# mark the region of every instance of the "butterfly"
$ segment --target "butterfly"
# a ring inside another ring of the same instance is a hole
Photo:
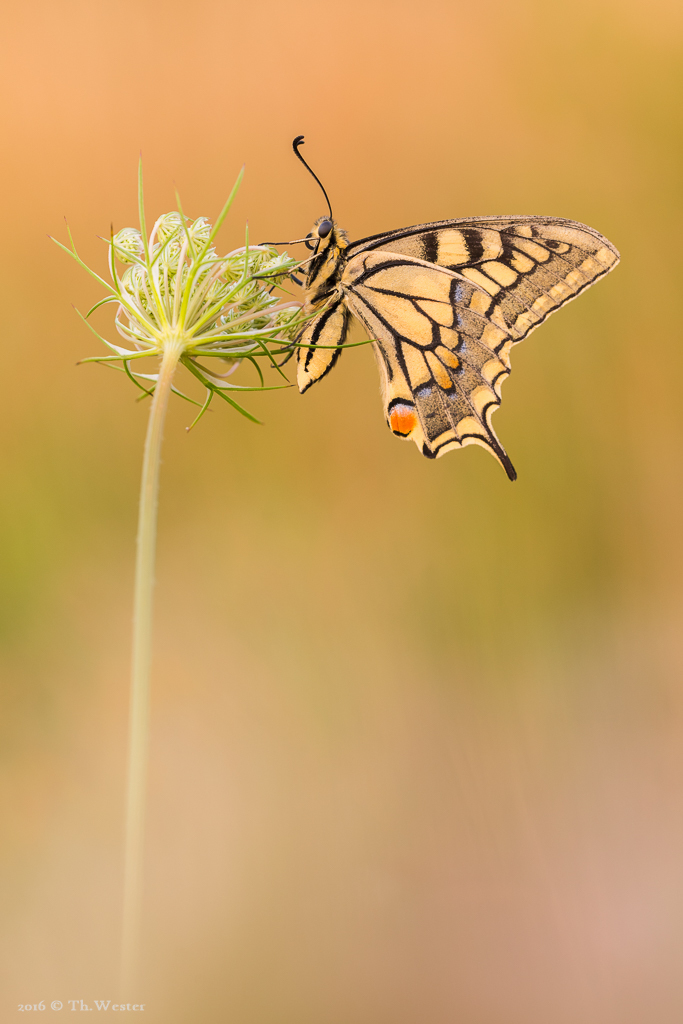
[[[296,338],[298,389],[303,393],[328,373],[338,361],[353,317],[360,321],[371,339],[379,369],[386,422],[396,436],[414,441],[425,457],[434,458],[469,444],[480,444],[499,460],[511,481],[516,479],[516,471],[491,426],[491,417],[501,402],[501,387],[510,372],[510,350],[549,316],[617,266],[620,256],[614,245],[594,229],[576,221],[547,216],[491,216],[438,221],[373,235],[351,243],[334,220],[325,188],[299,152],[303,135],[293,141],[294,152],[319,184],[328,203],[329,215],[318,218],[305,241],[312,252],[304,285],[306,323]]]

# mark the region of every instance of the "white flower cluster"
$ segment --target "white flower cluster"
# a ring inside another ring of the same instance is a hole
[[[226,218],[243,177],[242,169],[225,205],[213,224],[203,216],[190,221],[180,207],[158,218],[147,236],[141,166],[138,172],[138,196],[140,229],[128,227],[118,232],[109,242],[110,281],[106,281],[80,258],[69,230],[69,247],[54,241],[106,289],[107,294],[82,318],[110,352],[106,355],[87,357],[84,362],[104,363],[123,372],[147,395],[154,394],[165,369],[172,374],[179,363],[207,389],[203,405],[172,385],[171,391],[201,408],[196,421],[204,414],[214,396],[218,396],[249,419],[259,422],[236,400],[237,392],[270,390],[292,386],[281,367],[293,353],[297,336],[311,316],[303,311],[302,303],[288,292],[287,283],[300,264],[271,245],[243,246],[224,255],[218,253],[214,239]],[[109,302],[116,305],[115,325],[127,344],[115,344],[98,333],[88,321],[93,312]],[[260,378],[256,385],[236,384],[226,380],[243,360],[250,362]],[[261,366],[271,366],[285,383],[266,387]],[[141,372],[149,368],[148,357],[159,357],[158,372]]]
[[[113,259],[111,263],[112,276],[117,284],[121,300],[116,319],[118,331],[139,349],[159,350],[165,339],[180,345],[183,351],[219,354],[235,345],[244,350],[251,334],[289,340],[298,327],[300,304],[294,301],[284,302],[272,295],[273,287],[283,283],[297,263],[271,246],[245,246],[219,257],[212,243],[213,227],[204,216],[190,222],[175,210],[159,218],[155,223],[146,246],[141,232],[134,228],[124,228],[112,239],[112,256],[128,267],[121,277],[117,276]]]

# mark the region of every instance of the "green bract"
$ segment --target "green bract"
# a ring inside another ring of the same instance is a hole
[[[94,332],[113,354],[93,357],[82,361],[102,362],[124,371],[143,392],[153,394],[159,374],[138,372],[133,368],[137,359],[161,356],[171,347],[179,353],[179,361],[208,389],[196,423],[216,394],[250,419],[255,420],[235,399],[235,392],[266,390],[257,358],[264,357],[284,376],[274,357],[291,351],[291,344],[304,322],[299,301],[273,296],[299,264],[270,245],[249,246],[248,231],[245,245],[225,255],[219,255],[213,243],[241,183],[243,170],[214,226],[204,216],[191,221],[184,214],[177,194],[178,210],[160,216],[147,236],[143,200],[142,166],[140,162],[138,188],[140,228],[124,228],[108,240],[111,283],[103,279],[80,260],[69,231],[70,249],[56,242],[105,287],[109,294],[94,306],[83,319],[105,303],[116,303],[115,325],[127,346],[115,345]],[[255,365],[261,382],[256,388],[236,385],[226,380],[245,358]],[[220,360],[216,369],[206,368],[206,359]]]

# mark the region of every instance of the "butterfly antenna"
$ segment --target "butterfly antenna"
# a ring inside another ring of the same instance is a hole
[[[332,209],[330,201],[326,191],[322,183],[318,177],[308,164],[299,151],[299,147],[304,143],[304,135],[299,135],[293,141],[293,149],[295,154],[304,165],[319,185],[324,195],[328,205],[330,218],[333,219]]]

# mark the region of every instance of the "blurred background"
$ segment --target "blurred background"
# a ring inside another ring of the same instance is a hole
[[[136,223],[136,166],[143,150],[149,220],[175,207],[174,184],[190,216],[216,216],[244,160],[247,177],[220,242],[225,250],[241,243],[247,218],[253,240],[299,238],[324,211],[321,194],[290,151],[296,133],[351,238],[433,219],[503,213],[550,214],[582,220],[606,234],[622,252],[621,268],[551,320],[516,350],[496,428],[520,475],[512,486],[495,460],[475,446],[430,463],[384,425],[370,349],[350,350],[331,375],[302,398],[294,389],[249,397],[261,428],[220,407],[188,436],[192,408],[177,400],[168,420],[162,471],[142,1000],[149,1022],[271,1024],[642,1024],[678,1024],[683,1014],[683,648],[681,642],[683,539],[681,272],[681,7],[672,0],[580,0],[568,6],[534,0],[277,2],[8,0],[4,7],[0,74],[3,197],[0,494],[0,626],[2,813],[0,962],[2,1019],[13,1020],[19,1003],[117,1000],[123,804],[136,501],[147,411],[123,376],[75,361],[101,351],[70,305],[86,310],[103,292],[45,236],[65,237],[65,214],[84,259],[105,272],[105,246],[96,236]],[[94,325],[113,340],[111,311],[104,307]]]

